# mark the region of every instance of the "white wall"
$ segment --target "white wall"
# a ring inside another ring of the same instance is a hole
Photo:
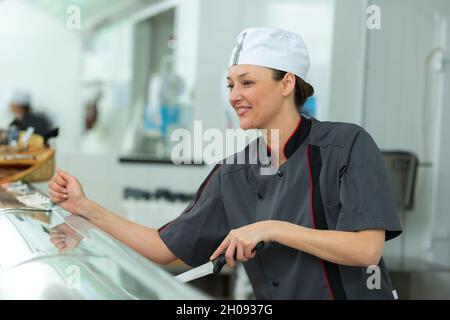
[[[19,89],[29,90],[32,94],[36,111],[45,111],[61,128],[58,146],[61,150],[70,149],[78,137],[80,132],[79,83],[79,77],[81,44],[79,35],[75,32],[67,30],[61,22],[22,0],[5,0],[0,2],[0,126],[4,127],[11,119],[7,107],[9,97],[12,91]]]
[[[102,96],[98,104],[98,117],[96,127],[87,134],[83,132],[80,141],[80,152],[88,154],[118,154],[127,123],[127,117],[130,113],[130,83],[132,71],[132,60],[133,26],[129,23],[118,23],[110,27],[101,30],[84,38],[82,59],[81,78],[82,89],[81,100],[83,107],[87,101],[92,100],[98,90],[101,90]]]
[[[180,0],[175,12],[175,26],[174,26],[178,50],[175,50],[175,70],[177,74],[181,76],[184,81],[185,87],[185,92],[182,98],[183,103],[186,103],[192,106],[192,97],[197,79],[196,70],[198,62],[197,58],[198,54],[199,28],[199,0]]]
[[[362,124],[362,109],[364,96],[365,56],[365,50],[366,32],[365,28],[366,18],[365,10],[367,1],[357,0],[348,0],[346,1],[336,1],[335,8],[333,44],[332,50],[330,92],[329,120],[336,121],[341,121]]]
[[[323,120],[329,119],[330,101],[330,87],[332,67],[332,52],[334,29],[334,20],[335,0],[274,0],[270,1],[266,1],[264,20],[258,21],[261,16],[253,14],[254,8],[260,5],[261,1],[253,1],[252,5],[246,12],[246,21],[248,25],[264,25],[282,28],[296,32],[300,34],[304,40],[308,48],[311,62],[311,67],[306,79],[315,89],[315,96],[318,104],[316,118]]]

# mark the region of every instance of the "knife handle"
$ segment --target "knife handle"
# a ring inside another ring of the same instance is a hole
[[[219,273],[223,267],[226,263],[226,261],[225,254],[221,254],[220,256],[213,260],[213,273]],[[260,241],[252,250],[252,252],[254,252],[260,250],[264,247],[264,241]],[[236,260],[236,254],[235,252],[234,257]]]

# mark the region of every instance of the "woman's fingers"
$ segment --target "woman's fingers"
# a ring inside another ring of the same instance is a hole
[[[210,260],[214,260],[216,258],[224,252],[225,252],[229,245],[230,241],[230,237],[228,235],[222,242],[212,255],[210,258]]]
[[[66,249],[67,245],[67,235],[56,228],[58,227],[53,227],[55,228],[50,229],[50,242],[60,251],[58,252],[62,252]]]
[[[52,227],[49,231],[50,235],[64,234],[63,232],[56,227]]]
[[[210,260],[213,260],[223,253],[225,252],[225,257],[228,265],[234,268],[235,260],[244,261],[244,262],[255,257],[255,253],[253,250],[255,247],[254,243],[260,237],[257,231],[252,224],[251,226],[245,226],[239,229],[231,230],[227,236],[218,247],[210,258]],[[253,226],[253,229],[249,228]]]
[[[248,259],[253,258],[254,256],[253,247],[251,243],[247,241],[243,243],[247,244],[244,247],[244,256]]]
[[[62,239],[63,240],[67,238],[68,237],[64,234],[53,234],[55,235],[51,235],[51,240],[55,239],[56,240]]]
[[[63,194],[67,194],[68,193],[67,188],[61,186],[54,182],[53,182],[49,184],[50,191],[51,190],[55,192],[58,192]]]
[[[66,198],[66,196],[62,194],[55,192],[51,190],[49,190],[49,195],[52,199],[53,200],[65,200]]]
[[[52,180],[57,184],[63,187],[67,186],[67,181],[63,179],[63,178],[58,172],[53,178]]]
[[[234,267],[235,265],[235,261],[234,256],[236,251],[237,241],[237,240],[234,236],[231,240],[230,244],[227,249],[225,253],[225,256],[227,263],[230,267]]]
[[[55,247],[59,250],[60,253],[66,252],[64,251],[67,251],[67,246],[64,242],[63,244],[61,244]]]
[[[65,240],[60,240],[52,239],[51,242],[54,246],[58,248],[58,249],[66,246],[66,240],[64,239]]]
[[[240,261],[244,261],[244,262],[248,260],[245,256],[244,253],[244,246],[242,242],[238,242],[236,249],[236,259]]]
[[[57,225],[53,227],[49,230],[49,232],[51,237],[56,237],[67,236],[67,232],[65,228],[65,223]]]
[[[60,243],[65,243],[66,241],[66,239],[59,239],[55,238],[50,240],[52,244],[57,245],[62,244]]]
[[[72,176],[68,173],[58,168],[57,167],[56,171],[59,176],[61,179],[66,181],[66,184],[71,178],[72,180]]]
[[[53,201],[54,200],[59,201],[63,201],[67,199],[68,197],[68,195],[64,193],[56,192],[52,190],[49,190],[49,194]]]

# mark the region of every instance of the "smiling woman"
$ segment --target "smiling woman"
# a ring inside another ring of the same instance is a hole
[[[229,100],[238,117],[241,129],[260,129],[263,135],[249,144],[245,149],[217,164],[199,188],[195,198],[179,217],[159,229],[144,227],[121,218],[87,198],[78,180],[66,172],[59,171],[50,184],[51,199],[68,211],[85,217],[104,230],[153,261],[165,264],[178,258],[192,266],[199,266],[224,254],[228,265],[234,267],[237,261],[242,261],[258,299],[394,299],[389,274],[382,258],[384,242],[400,235],[401,229],[380,151],[368,133],[355,124],[323,122],[304,116],[299,112],[306,99],[315,92],[305,81],[309,67],[309,53],[300,35],[285,30],[270,28],[249,28],[238,34],[238,43],[231,56],[228,74]],[[379,270],[376,289],[367,285],[371,276],[368,268]],[[275,170],[265,171],[260,150],[270,161],[269,166]],[[261,242],[266,243],[260,251],[253,250]],[[243,164],[235,159],[246,159]]]
[[[226,165],[216,166],[199,190],[196,201],[177,219],[159,230],[162,240],[175,255],[193,265],[200,264],[199,256],[214,248],[221,237],[225,237],[209,259],[213,260],[224,253],[229,265],[234,266],[237,259],[243,261],[257,298],[356,299],[393,299],[389,276],[381,257],[385,239],[390,239],[400,234],[400,227],[384,169],[378,149],[368,134],[360,127],[348,124],[324,123],[302,116],[301,109],[307,98],[314,94],[314,89],[304,80],[309,68],[309,54],[303,41],[299,35],[284,30],[265,28],[251,28],[239,33],[237,46],[232,53],[227,77],[230,103],[237,114],[242,129],[261,129],[264,138],[252,144],[242,153],[251,153],[251,146],[256,143],[265,148],[277,168],[276,175],[265,176],[259,169],[262,164],[228,165],[234,161],[225,161]],[[367,287],[363,267],[379,265],[383,290],[374,291]],[[363,204],[355,189],[362,185],[371,190],[377,190],[377,196],[365,198]],[[208,224],[211,231],[203,230],[193,239],[191,226]],[[252,249],[262,240],[270,244],[257,254]],[[197,241],[212,244],[209,249],[198,250]],[[279,131],[279,141],[271,141],[271,130]],[[365,177],[358,174],[360,166],[369,170]],[[188,237],[191,245],[186,244]],[[378,201],[383,203],[383,210]]]

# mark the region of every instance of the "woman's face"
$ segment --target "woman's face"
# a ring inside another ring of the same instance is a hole
[[[272,77],[272,70],[265,67],[250,65],[236,65],[229,68],[227,80],[229,88],[229,101],[239,117],[240,125],[241,129],[260,129],[269,128],[270,121],[276,117],[280,111],[283,99],[282,90],[282,81],[275,81]]]

